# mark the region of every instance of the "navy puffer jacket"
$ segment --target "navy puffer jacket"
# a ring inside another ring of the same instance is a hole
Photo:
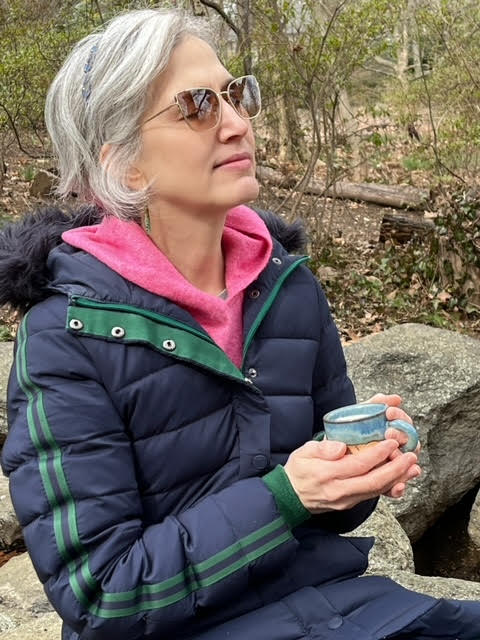
[[[338,337],[323,293],[302,258],[291,255],[275,240],[271,262],[247,293],[244,311],[244,359],[239,370],[188,313],[174,304],[131,283],[88,254],[62,244],[49,253],[48,262],[19,275],[8,296],[20,306],[32,306],[20,325],[8,395],[10,431],[2,453],[2,468],[10,478],[11,495],[32,561],[50,600],[64,621],[63,640],[238,639],[385,638],[433,611],[439,602],[411,593],[382,578],[355,578],[365,571],[371,540],[339,536],[362,522],[374,508],[374,500],[347,511],[310,517],[291,487],[281,466],[291,452],[319,431],[323,413],[355,400]],[[8,230],[2,242],[4,274],[13,268],[11,242],[23,241],[23,258],[44,255],[59,239],[53,229],[43,246],[27,230],[71,225],[58,211],[27,219],[19,232]],[[34,273],[39,286],[20,292],[17,285],[28,280]],[[387,602],[401,603],[398,613],[386,612]],[[378,604],[377,618],[372,619],[371,601]]]

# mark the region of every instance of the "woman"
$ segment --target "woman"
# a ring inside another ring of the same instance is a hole
[[[48,596],[64,622],[62,639],[256,639],[426,637],[479,638],[480,604],[439,601],[407,591],[385,578],[358,578],[365,571],[371,540],[340,537],[370,515],[378,495],[402,496],[407,481],[420,473],[415,453],[399,454],[399,433],[358,456],[345,456],[345,444],[312,440],[326,411],[355,401],[336,332],[323,293],[301,258],[289,254],[256,213],[243,204],[257,197],[251,120],[260,112],[260,89],[252,76],[233,79],[215,55],[199,25],[176,12],[146,10],[127,13],[79,43],[56,77],[47,99],[46,120],[59,160],[61,193],[75,191],[91,205],[72,219],[51,208],[4,233],[3,273],[10,301],[28,312],[21,324],[9,390],[10,432],[3,451],[3,464],[31,558]],[[264,218],[291,250],[299,239],[273,217]],[[404,417],[398,396],[379,396],[389,404],[389,418]]]

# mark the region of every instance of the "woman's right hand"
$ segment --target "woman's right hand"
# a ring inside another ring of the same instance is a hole
[[[406,482],[420,475],[416,453],[410,452],[392,457],[399,445],[395,439],[386,439],[375,446],[367,448],[358,455],[346,455],[346,444],[335,441],[309,441],[291,453],[284,467],[291,484],[305,508],[314,514],[337,510],[348,509],[363,501],[382,495],[388,495],[392,497],[400,497],[405,489]]]

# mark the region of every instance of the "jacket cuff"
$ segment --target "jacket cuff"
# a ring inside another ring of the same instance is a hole
[[[290,528],[296,527],[311,517],[311,513],[304,507],[293,488],[287,475],[282,465],[277,465],[273,470],[261,478],[272,493],[276,502],[279,511],[284,518]]]

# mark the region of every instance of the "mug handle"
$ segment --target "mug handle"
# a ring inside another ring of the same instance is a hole
[[[399,449],[404,453],[416,450],[419,440],[418,432],[416,430],[411,424],[403,420],[398,419],[387,422],[387,426],[401,431],[407,435],[408,439],[407,443]]]

